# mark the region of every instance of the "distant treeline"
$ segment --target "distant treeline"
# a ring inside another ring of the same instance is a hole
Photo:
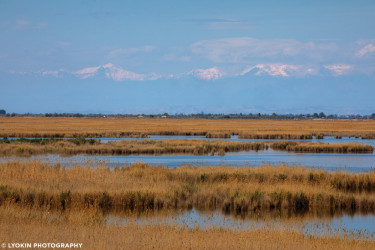
[[[310,114],[279,114],[273,113],[271,114],[253,113],[244,114],[246,113],[223,114],[203,113],[204,112],[193,114],[185,114],[181,113],[171,114],[166,113],[160,114],[93,114],[71,113],[47,113],[43,114],[23,113],[24,114],[16,113],[6,113],[5,109],[0,109],[0,116],[13,117],[17,116],[19,117],[26,116],[39,117],[37,116],[52,117],[92,117],[96,118],[101,117],[124,118],[128,117],[133,118],[185,118],[214,119],[266,119],[285,120],[302,119],[300,120],[317,119],[375,119],[375,113],[368,115],[353,114],[349,115],[343,115],[331,114],[327,115],[323,112]]]

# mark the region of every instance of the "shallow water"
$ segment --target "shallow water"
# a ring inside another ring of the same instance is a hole
[[[329,171],[366,172],[375,170],[375,153],[369,154],[345,154],[323,153],[297,153],[268,150],[261,151],[237,152],[228,153],[224,156],[196,155],[151,155],[107,156],[93,156],[79,155],[66,157],[62,157],[57,155],[47,155],[33,156],[29,158],[7,157],[0,158],[1,161],[12,160],[16,159],[23,160],[40,160],[51,164],[60,163],[66,166],[87,164],[87,162],[93,166],[97,166],[99,161],[102,166],[104,164],[109,167],[129,165],[133,163],[141,162],[153,165],[164,165],[170,167],[177,167],[186,164],[198,166],[203,166],[207,165],[214,166],[219,166],[223,165],[230,166],[247,166],[278,165],[301,166],[316,169],[321,169]]]
[[[303,166],[308,168],[321,169],[329,171],[366,172],[375,170],[375,153],[369,154],[343,154],[321,153],[299,153],[276,151],[270,149],[262,151],[238,152],[228,153],[224,156],[212,156],[206,155],[202,156],[190,155],[141,155],[119,156],[84,156],[80,155],[67,157],[62,157],[57,155],[35,156],[30,158],[2,157],[0,161],[4,161],[13,159],[30,160],[38,159],[52,164],[59,163],[66,166],[81,164],[85,165],[89,162],[92,166],[105,165],[110,167],[127,165],[138,162],[147,163],[151,165],[165,165],[171,167],[175,167],[187,164],[202,166],[208,165],[213,166],[227,165],[232,166],[252,166],[285,164],[291,166]],[[265,220],[261,218],[242,218],[217,212],[208,211],[204,212],[193,209],[188,211],[175,212],[172,216],[135,216],[126,217],[111,215],[107,216],[106,221],[110,224],[116,223],[121,225],[132,221],[139,224],[167,224],[185,226],[192,228],[224,228],[237,230],[242,229],[259,229],[286,228],[299,231],[309,235],[346,235],[349,231],[357,235],[360,231],[362,236],[374,238],[371,234],[375,234],[375,215],[345,215],[328,218],[322,218],[316,217],[312,218],[302,217],[298,220],[289,221],[281,218],[274,218]],[[240,139],[236,136],[226,139],[208,139],[203,136],[150,136],[150,138],[99,138],[104,143],[111,141],[130,140],[183,140],[187,139],[206,140],[242,141],[288,141],[286,140],[270,140]],[[359,138],[347,138],[337,139],[333,137],[326,137],[322,139],[302,140],[306,141],[332,143],[343,143],[356,142],[375,146],[375,140],[363,140]]]
[[[325,136],[324,139],[314,139],[316,138],[305,140],[298,140],[276,139],[239,139],[238,136],[231,136],[231,138],[207,138],[204,136],[177,136],[171,135],[173,136],[161,135],[151,135],[147,138],[85,138],[88,139],[93,139],[100,140],[103,144],[112,141],[124,141],[135,140],[139,141],[148,140],[153,140],[157,141],[164,140],[205,140],[210,141],[214,140],[231,141],[242,141],[259,142],[264,141],[268,142],[281,141],[287,141],[308,142],[312,142],[333,143],[359,143],[375,146],[375,139],[365,139],[350,137],[342,137],[341,139],[337,139],[332,136]],[[7,139],[11,140],[20,139],[17,137],[10,137]],[[41,138],[29,137],[25,139],[39,139]],[[1,136],[0,140],[3,139]],[[72,139],[70,138],[64,138],[67,139]]]
[[[34,159],[39,159],[51,163],[61,162],[62,165],[78,164],[86,162],[87,160],[100,161],[105,161],[109,166],[126,165],[138,162],[142,162],[152,165],[166,165],[170,167],[180,166],[185,164],[198,165],[198,166],[207,165],[217,166],[221,165],[244,166],[277,165],[281,164],[302,166],[310,168],[324,169],[329,171],[336,170],[341,170],[351,172],[366,172],[375,169],[375,153],[369,154],[346,154],[324,153],[295,153],[291,152],[275,151],[269,149],[264,151],[236,152],[228,153],[224,156],[194,155],[140,155],[118,156],[80,156],[60,157],[55,155],[31,157]],[[268,140],[246,139],[238,139],[238,135],[227,139],[208,139],[203,136],[158,136],[154,135],[149,138],[100,138],[101,142],[106,143],[111,141],[132,140],[183,140],[187,139],[206,140],[245,141],[288,141],[286,140]],[[355,142],[372,145],[375,148],[375,140],[362,140],[361,138],[345,137],[338,139],[334,137],[326,137],[323,139],[302,140],[305,141],[331,143],[344,143]],[[1,158],[0,160],[5,160],[8,158]]]
[[[214,228],[238,230],[273,229],[286,229],[301,232],[307,235],[313,234],[319,236],[319,235],[330,236],[339,235],[344,236],[350,233],[374,239],[375,229],[375,215],[343,215],[330,218],[317,218],[319,217],[310,218],[302,217],[298,218],[296,217],[287,219],[283,218],[273,218],[269,219],[259,218],[245,218],[237,216],[226,215],[218,211],[199,211],[195,209],[185,211],[176,211],[166,215],[157,215],[159,214],[131,216],[126,217],[113,215],[108,215],[105,221],[109,224],[125,225],[129,223],[135,223],[141,225],[175,225],[183,227],[205,229]]]
[[[365,139],[350,137],[342,137],[342,139],[337,139],[332,136],[325,136],[324,139],[320,139],[298,140],[274,139],[239,139],[238,136],[231,136],[231,138],[207,138],[204,136],[170,136],[154,135],[150,135],[149,138],[100,138],[101,142],[106,143],[111,141],[132,140],[212,140],[235,141],[247,141],[256,142],[265,141],[269,142],[278,141],[295,141],[312,142],[335,143],[359,143],[371,145],[375,148],[375,139]],[[91,139],[90,137],[86,139]]]

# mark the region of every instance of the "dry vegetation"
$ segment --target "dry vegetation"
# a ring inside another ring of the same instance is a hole
[[[305,235],[294,227],[288,227],[302,222],[298,219],[301,213],[313,217],[319,209],[319,215],[324,217],[343,212],[350,213],[361,212],[366,214],[375,212],[375,173],[353,174],[337,172],[333,173],[294,167],[281,166],[277,167],[199,167],[185,166],[171,169],[161,166],[155,167],[140,163],[121,168],[92,167],[82,166],[63,167],[59,164],[52,166],[36,161],[7,161],[0,164],[0,242],[72,242],[83,243],[83,249],[144,249],[155,248],[160,249],[193,248],[222,249],[234,248],[245,249],[295,249],[299,248],[312,249],[375,249],[373,235],[363,236],[362,231],[356,234],[346,230],[342,236],[337,231],[334,235],[324,234],[315,236]],[[192,228],[179,224],[147,223],[141,225],[131,221],[132,216],[140,212],[147,212],[151,214],[157,211],[171,211],[193,207],[205,210],[218,209],[243,216],[265,212],[273,212],[298,215],[293,219],[288,219],[284,227],[272,226],[259,228],[253,227],[237,230],[212,227]],[[106,214],[111,211],[131,219],[126,224],[106,223]]]
[[[53,166],[36,161],[7,161],[0,164],[0,242],[82,242],[85,249],[160,248],[166,249],[193,248],[226,249],[230,248],[277,249],[317,249],[375,249],[373,237],[360,240],[352,235],[328,237],[305,236],[300,233],[279,228],[273,230],[263,229],[239,230],[186,228],[179,225],[141,225],[130,223],[125,225],[105,224],[103,212],[130,213],[182,210],[192,208],[204,210],[219,210],[241,216],[263,213],[332,215],[338,213],[375,213],[375,173],[352,174],[283,166],[241,167],[202,167],[184,166],[172,169],[162,166],[155,167],[140,163],[125,167],[107,168],[103,165],[98,167],[78,166],[62,167],[59,163]],[[234,134],[241,138],[268,139],[308,139],[314,136],[321,138],[327,135],[339,137],[348,136],[375,138],[375,121],[319,120],[310,121],[237,120],[169,119],[61,118],[25,117],[0,118],[0,137],[53,137],[57,138],[84,137],[146,137],[150,135],[203,135],[209,138],[227,138]],[[39,143],[22,142],[0,143],[0,155],[65,154],[103,154],[116,155],[139,154],[214,154],[223,155],[227,152],[272,149],[299,152],[327,152],[350,153],[373,152],[373,147],[360,144],[323,144],[286,142],[272,143],[205,141],[129,141],[102,143],[78,139],[74,141],[52,140]]]
[[[303,120],[299,121],[283,120],[219,120],[197,119],[147,119],[125,118],[57,118],[35,117],[0,117],[0,136],[5,137],[118,137],[143,137],[148,134],[157,135],[205,135],[210,138],[227,137],[233,134],[238,134],[241,138],[276,139],[299,139],[310,138],[315,135],[320,138],[325,135],[335,136],[339,137],[344,136],[353,136],[367,138],[375,138],[375,121],[371,120]]]
[[[153,155],[168,154],[215,155],[225,155],[226,152],[234,152],[255,150],[256,151],[268,148],[267,144],[256,142],[241,142],[219,141],[184,140],[176,140],[156,141],[152,140],[138,141],[116,141],[105,143],[101,143],[95,140],[76,139],[72,140],[42,140],[37,140],[7,141],[5,142],[0,140],[0,155],[7,156],[13,155],[24,156],[28,156],[38,154],[49,154],[72,155],[82,154],[91,155],[119,155],[142,154],[151,154]]]
[[[219,141],[219,140],[212,141],[198,140],[174,140],[156,141],[152,140],[136,141],[131,140],[117,141],[102,143],[96,140],[74,139],[67,140],[59,139],[22,139],[18,140],[0,140],[0,156],[27,156],[43,154],[59,154],[63,156],[83,154],[90,155],[116,155],[149,154],[154,155],[167,154],[216,155],[224,156],[227,152],[255,151],[268,149],[269,147],[275,150],[298,152],[304,152],[319,153],[323,152],[330,153],[373,153],[373,147],[369,145],[365,145],[357,143],[335,144],[295,142],[291,141],[270,143],[258,142]]]
[[[375,245],[371,238],[359,239],[352,235],[348,234],[349,237],[329,237],[305,236],[298,232],[282,229],[266,230],[262,229],[248,230],[232,230],[211,228],[202,230],[198,228],[190,229],[185,227],[169,225],[139,225],[132,223],[123,226],[105,224],[104,220],[96,211],[89,209],[78,211],[65,212],[64,214],[44,213],[30,209],[2,206],[0,210],[0,227],[2,232],[0,236],[0,242],[70,242],[83,243],[83,249],[148,249],[152,248],[161,249],[228,249],[232,248],[241,249],[359,249],[374,249]]]
[[[371,213],[375,212],[375,173],[353,174],[336,172],[330,173],[318,170],[310,170],[295,167],[291,168],[283,166],[277,167],[242,167],[238,168],[230,167],[197,167],[187,166],[171,169],[162,166],[154,167],[144,164],[135,164],[128,167],[111,169],[103,167],[90,168],[77,166],[66,168],[59,165],[52,166],[36,162],[16,162],[0,162],[0,205],[7,204],[14,204],[54,210],[64,210],[69,208],[84,209],[92,207],[104,210],[139,210],[182,209],[194,207],[201,209],[220,209],[227,212],[244,213],[255,211],[287,210],[293,212],[303,212],[315,210],[330,212],[339,211]]]
[[[280,150],[284,151],[297,152],[321,153],[323,152],[328,153],[372,153],[374,148],[370,145],[365,145],[358,143],[346,143],[338,144],[316,143],[303,143],[291,141],[286,141],[284,142],[276,142],[271,144],[270,147],[275,150]]]

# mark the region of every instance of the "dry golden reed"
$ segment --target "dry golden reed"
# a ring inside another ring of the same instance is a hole
[[[320,153],[324,152],[325,153],[372,153],[374,148],[370,145],[364,145],[360,143],[344,143],[338,144],[316,143],[303,143],[291,141],[285,141],[283,142],[276,142],[271,144],[270,147],[275,150],[278,150],[294,152],[301,152]]]
[[[243,138],[264,139],[306,139],[316,136],[320,138],[323,136],[353,136],[367,138],[375,138],[375,120],[369,120],[284,120],[220,120],[198,119],[149,119],[145,118],[141,119],[131,118],[58,118],[36,117],[0,117],[0,136],[5,137],[96,137],[129,137],[151,135],[201,135],[211,137],[228,137],[228,135],[236,134]]]
[[[199,167],[185,166],[171,169],[161,166],[152,166],[140,163],[121,168],[91,167],[71,166],[73,167],[51,166],[36,161],[22,162],[0,162],[0,204],[13,204],[57,210],[62,210],[74,208],[83,209],[93,207],[105,210],[138,210],[183,209],[195,207],[201,209],[220,209],[227,212],[244,213],[256,211],[287,210],[293,212],[305,212],[316,209],[323,211],[337,211],[375,213],[375,173],[354,174],[335,172],[327,172],[320,170],[310,170],[298,167],[288,167],[284,166],[274,167]]]
[[[80,154],[91,155],[120,155],[143,154],[149,154],[153,155],[168,154],[211,155],[218,155],[222,156],[229,152],[257,151],[271,148],[275,150],[298,152],[324,153],[372,153],[374,148],[370,145],[365,145],[358,143],[347,143],[337,144],[297,142],[291,141],[270,143],[258,142],[219,141],[219,140],[212,141],[198,140],[172,140],[156,141],[152,140],[136,141],[131,140],[115,141],[104,143],[95,140],[73,139],[75,140],[47,139],[28,140],[22,139],[21,141],[5,140],[0,140],[0,156],[27,156],[45,154],[76,155]]]
[[[88,143],[84,140],[79,140],[83,143],[75,143],[64,140],[41,140],[35,144],[26,140],[22,142],[14,141],[7,141],[7,143],[0,141],[0,155],[7,156],[13,155],[28,156],[38,154],[50,154],[73,155],[81,154],[92,155],[119,155],[142,154],[151,154],[153,155],[168,154],[213,155],[223,155],[227,152],[234,152],[255,150],[253,151],[268,149],[267,145],[261,142],[246,142],[224,141],[181,140],[176,140],[156,141],[152,140],[136,141],[116,141],[105,143],[100,143],[96,141],[88,140],[93,143]]]
[[[1,206],[0,211],[0,242],[22,242],[26,243],[41,242],[74,242],[83,244],[83,249],[201,249],[328,249],[375,249],[375,242],[370,238],[363,239],[354,237],[342,237],[338,235],[330,236],[321,236],[303,235],[301,232],[278,228],[271,230],[264,229],[244,230],[236,230],[213,228],[204,229],[196,228],[191,229],[183,226],[173,225],[138,225],[134,223],[129,223],[125,225],[106,224],[102,216],[92,209],[88,209],[60,214],[42,212],[27,208],[7,207]]]

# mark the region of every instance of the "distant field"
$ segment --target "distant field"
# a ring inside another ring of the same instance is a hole
[[[94,137],[98,138],[103,137],[142,137],[148,135],[202,135],[208,137],[214,137],[223,138],[228,137],[232,134],[235,134],[242,138],[276,139],[301,139],[310,138],[313,136],[352,136],[368,138],[375,138],[375,120],[369,120],[288,120],[219,120],[197,119],[171,119],[117,118],[57,118],[35,117],[0,117],[0,137]]]

